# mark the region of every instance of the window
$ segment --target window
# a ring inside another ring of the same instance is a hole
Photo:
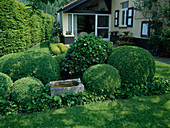
[[[150,30],[149,21],[142,21],[141,28],[141,37],[149,37],[150,33]]]
[[[127,20],[126,16],[127,18],[127,14],[129,3],[130,2],[124,2],[126,3],[122,3],[121,16],[121,24],[119,24],[123,27],[127,27]]]
[[[117,27],[119,26],[119,10],[116,10],[115,13],[114,26]]]
[[[68,14],[68,32],[71,33],[72,33],[72,14]]]

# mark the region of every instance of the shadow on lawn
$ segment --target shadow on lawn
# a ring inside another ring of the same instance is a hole
[[[147,97],[135,98],[127,100],[122,100],[104,103],[90,104],[90,105],[74,107],[70,108],[64,108],[56,110],[39,113],[37,113],[26,115],[21,115],[13,117],[11,116],[5,117],[4,119],[0,118],[1,119],[0,123],[2,127],[20,127],[18,128],[25,127],[32,127],[36,128],[40,127],[47,128],[51,127],[66,128],[71,128],[75,127],[79,128],[83,127],[96,128],[137,128],[153,127],[156,128],[168,128],[168,120],[169,116],[168,115],[169,105],[168,98],[169,94],[162,96]]]
[[[170,80],[170,65],[164,65],[160,63],[160,64],[156,66],[156,73],[160,74],[159,75],[163,76],[168,79]]]

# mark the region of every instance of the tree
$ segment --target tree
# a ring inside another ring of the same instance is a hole
[[[170,43],[166,43],[165,38],[169,38],[169,36],[167,36],[167,33],[169,33],[170,21],[170,1],[168,0],[135,0],[134,2],[135,8],[136,10],[141,12],[145,18],[148,18],[149,15],[150,26],[152,31],[151,30],[151,35],[150,39],[152,43],[154,43],[156,47],[155,46],[156,51],[164,51],[169,52],[170,50]]]

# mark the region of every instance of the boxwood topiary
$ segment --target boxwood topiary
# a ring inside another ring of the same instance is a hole
[[[20,78],[31,76],[35,77],[39,79],[45,84],[49,82],[50,81],[56,80],[59,78],[60,70],[60,66],[56,61],[49,53],[38,50],[35,50],[31,51],[26,51],[22,53],[17,53],[14,57],[7,59],[3,67],[2,72],[10,76],[12,80],[16,81],[18,79],[22,79]]]
[[[7,99],[9,95],[10,91],[10,90],[12,86],[13,81],[12,80],[9,76],[5,74],[0,72],[0,97],[4,98],[2,99]]]
[[[108,60],[108,64],[112,65],[114,67],[119,71],[121,78],[122,82],[129,83],[137,84],[140,83],[144,83],[153,79],[155,72],[155,61],[152,55],[146,50],[145,49],[133,46],[122,46],[113,50],[113,51]]]
[[[62,64],[62,73],[65,79],[66,78],[81,78],[84,72],[85,71],[91,66],[97,64],[103,64],[106,62],[107,62],[108,57],[110,54],[111,53],[113,44],[110,42],[104,41],[96,36],[92,35],[87,35],[83,36],[79,36],[76,41],[76,42],[70,45],[70,47],[67,52],[64,60]]]
[[[92,66],[89,69],[84,72],[83,77],[83,83],[88,91],[95,92],[99,94],[106,93],[104,94],[109,94],[113,92],[115,89],[116,88],[120,87],[121,83],[120,75],[119,74],[117,69],[110,65],[106,64],[100,64]]]
[[[57,43],[58,48],[60,49],[61,53],[63,53],[67,52],[68,48],[67,46],[62,43]]]
[[[14,82],[13,89],[11,95],[12,100],[21,105],[25,105],[32,102],[35,98],[38,98],[41,94],[43,90],[43,86],[44,86],[40,80],[36,78],[32,77],[27,77],[20,79]]]
[[[58,44],[50,43],[50,47],[51,53],[55,55],[59,55],[61,53],[60,48],[56,45]]]

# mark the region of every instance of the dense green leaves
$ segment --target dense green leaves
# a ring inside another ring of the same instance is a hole
[[[104,94],[108,95],[114,92],[115,89],[120,87],[121,83],[120,74],[119,76],[118,70],[113,67],[113,66],[106,64],[99,64],[97,65],[91,66],[89,69],[84,72],[83,77],[83,83],[88,91],[94,92],[98,94]]]
[[[141,48],[132,46],[121,46],[115,49],[114,49],[108,60],[108,64],[112,65],[114,67],[118,70],[121,77],[122,82],[124,83],[128,82],[127,83],[139,84],[144,83],[153,79],[155,72],[155,61],[152,55],[147,51]]]
[[[32,103],[32,101],[40,96],[43,90],[43,86],[44,86],[41,81],[35,78],[31,77],[25,77],[27,78],[23,78],[16,81],[14,83],[11,95],[12,96],[12,100],[16,102],[18,104],[23,107],[27,104]]]
[[[49,53],[38,50],[34,50],[32,51],[26,51],[22,53],[17,53],[13,55],[6,55],[0,58],[0,62],[2,62],[3,66],[2,65],[1,72],[2,72],[9,75],[12,79],[13,80],[15,81],[24,77],[32,76],[37,78],[41,80],[44,84],[48,83],[50,81],[54,80],[58,80],[58,79],[60,75],[60,67],[58,63],[56,61]],[[6,57],[7,56],[8,59],[5,59]]]
[[[102,39],[92,35],[87,35],[83,36],[79,36],[76,41],[75,43],[71,44],[69,49],[68,50],[64,60],[62,64],[62,73],[64,78],[81,78],[84,72],[91,66],[97,64],[103,64],[108,61],[107,60],[112,50],[112,43],[110,42],[103,41]]]
[[[32,10],[29,10],[24,4],[14,0],[4,0],[0,1],[0,50],[0,56],[2,56],[10,53],[14,53],[18,52],[23,51],[38,43],[42,41],[50,38],[52,34],[51,33],[52,26],[54,21],[54,19],[51,15],[41,13],[40,15],[37,10],[34,14],[30,15],[32,12]]]
[[[0,72],[0,98],[5,99],[7,99],[10,93],[11,87],[12,89],[12,84],[13,82],[9,76],[5,74]]]

